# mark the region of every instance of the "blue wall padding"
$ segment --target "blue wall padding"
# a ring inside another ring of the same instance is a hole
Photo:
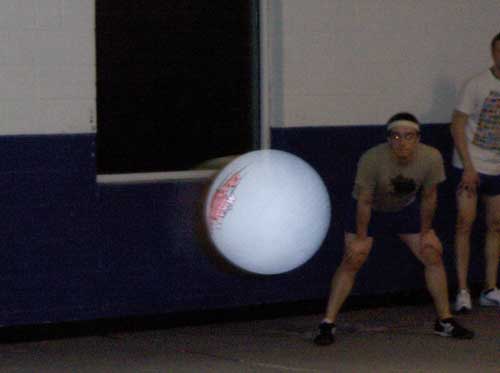
[[[341,259],[345,207],[349,199],[357,161],[363,151],[385,139],[381,126],[276,128],[272,130],[272,147],[296,154],[311,164],[322,176],[330,192],[333,207],[331,228],[320,250],[308,263],[289,273],[273,276],[257,276],[238,271],[219,257],[206,238],[202,218],[203,201],[210,181],[153,182],[137,184],[95,184],[95,135],[0,136],[0,204],[4,215],[0,222],[0,259],[3,264],[0,279],[0,326],[152,314],[320,299],[327,297],[331,276]],[[422,267],[395,237],[383,237],[377,240],[370,258],[359,274],[354,293],[364,295],[420,289],[424,287]],[[454,283],[453,255],[454,193],[450,182],[442,184],[435,226],[445,246],[445,261],[450,279]],[[423,140],[443,151],[448,172],[452,145],[447,125],[428,125],[423,128]],[[471,267],[471,280],[479,282],[483,277],[482,239],[484,224],[480,222],[476,227]]]
[[[0,205],[2,209],[2,218],[0,222],[0,260],[2,267],[0,274],[0,325],[24,324],[51,321],[98,317],[100,304],[99,293],[101,266],[101,248],[95,231],[98,225],[97,206],[97,186],[95,182],[94,135],[70,135],[48,136],[10,136],[0,137]]]

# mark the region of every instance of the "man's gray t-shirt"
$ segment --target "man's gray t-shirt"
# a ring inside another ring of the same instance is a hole
[[[358,199],[360,189],[373,192],[373,211],[392,212],[398,211],[412,203],[421,188],[426,189],[445,180],[445,174],[443,160],[440,152],[435,148],[421,143],[417,144],[415,157],[409,163],[402,165],[396,159],[388,143],[383,143],[366,151],[359,160],[353,193],[353,198]]]

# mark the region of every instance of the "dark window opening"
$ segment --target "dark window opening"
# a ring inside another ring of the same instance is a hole
[[[98,174],[168,171],[192,169],[202,162],[210,159],[240,154],[260,147],[259,100],[259,69],[258,0],[243,1],[169,0],[126,0],[118,1],[96,0],[97,112],[97,170]]]

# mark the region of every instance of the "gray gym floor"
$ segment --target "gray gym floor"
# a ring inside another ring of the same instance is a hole
[[[185,326],[137,331],[121,331],[98,336],[84,336],[0,344],[0,372],[121,372],[359,372],[473,372],[477,373],[500,372],[500,309],[475,307],[472,314],[457,316],[463,325],[476,331],[476,337],[472,340],[455,340],[434,335],[432,329],[435,318],[432,305],[427,304],[414,306],[380,307],[344,311],[340,316],[336,343],[326,347],[316,347],[312,342],[321,314],[249,321],[222,322],[192,326]]]

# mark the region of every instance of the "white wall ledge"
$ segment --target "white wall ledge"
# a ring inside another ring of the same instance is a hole
[[[148,183],[163,182],[184,180],[183,181],[191,180],[208,179],[215,175],[219,171],[214,169],[214,170],[181,171],[167,172],[132,173],[126,174],[105,174],[97,175],[97,184],[135,184]]]

